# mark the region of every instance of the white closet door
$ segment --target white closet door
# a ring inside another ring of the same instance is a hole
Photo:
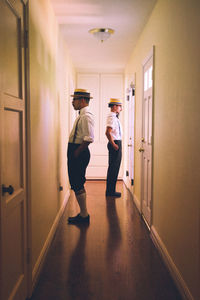
[[[79,73],[77,77],[77,88],[85,88],[89,90],[93,98],[90,102],[90,107],[91,111],[94,115],[95,121],[95,142],[90,145],[91,159],[88,167],[86,177],[89,179],[106,179],[108,164],[108,160],[107,139],[105,135],[106,125],[106,117],[109,112],[108,103],[110,98],[118,98],[123,99],[123,74],[104,74],[92,73],[94,74]],[[119,178],[122,177],[122,167],[120,170]],[[121,116],[121,122],[123,121]]]
[[[152,210],[151,212],[152,204],[152,151],[153,143],[152,145],[153,135],[152,126],[153,120],[152,116],[153,110],[153,75],[152,77],[153,71],[153,49],[148,59],[143,66],[143,75],[144,81],[143,79],[144,84],[143,89],[144,89],[143,94],[143,127],[142,146],[139,150],[142,154],[142,176],[141,180],[142,186],[142,213],[145,220],[150,227],[151,225],[151,220]]]

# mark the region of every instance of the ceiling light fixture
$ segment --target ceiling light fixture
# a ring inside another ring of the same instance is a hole
[[[111,35],[112,34],[114,33],[114,30],[109,28],[96,28],[89,30],[89,33],[93,34],[96,38],[102,42],[108,39]]]

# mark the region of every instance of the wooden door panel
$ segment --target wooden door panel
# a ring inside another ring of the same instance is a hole
[[[101,104],[99,92],[100,88],[100,75],[98,74],[89,74],[85,73],[83,74],[78,74],[78,78],[77,82],[78,88],[85,88],[89,90],[93,99],[90,100],[90,104],[89,105],[90,109],[94,116],[95,123],[94,130],[94,143],[90,144],[89,149],[90,147],[91,157],[90,162],[88,167],[86,171],[86,177],[89,178],[102,178],[102,173],[104,178],[105,176],[105,172],[104,167],[102,170],[102,167],[98,165],[100,160],[100,156],[105,155],[106,155],[105,149],[106,150],[105,142],[102,142],[101,135],[102,137],[102,129],[103,129],[101,125],[102,119],[101,115],[102,113],[102,104]]]
[[[25,90],[24,63],[25,59],[23,46],[24,28],[24,5],[22,0],[2,0],[0,3],[0,31],[2,42],[0,48],[2,71],[1,69],[0,88],[0,118],[1,122],[0,133],[1,145],[0,166],[0,181],[1,187],[0,206],[1,204],[0,212],[1,216],[0,221],[0,286],[0,298],[3,300],[22,300],[26,298],[27,294],[27,250],[26,237],[27,233],[26,222],[26,191],[25,172],[26,168],[25,164],[26,160],[25,155]],[[14,190],[10,189],[11,186]]]
[[[107,115],[110,111],[110,108],[108,108],[108,103],[110,100],[110,98],[117,98],[121,100],[123,103],[123,76],[120,74],[102,74],[101,77],[101,81],[100,88],[101,86],[100,92],[101,98],[100,96],[101,110],[101,121],[100,125],[102,128],[101,132],[100,139],[102,142],[107,144],[107,139],[105,135],[106,125]],[[120,120],[122,124],[123,122],[123,113],[124,112],[120,113]]]
[[[23,62],[21,58],[22,56],[22,49],[21,45],[22,39],[22,32],[21,28],[23,20],[21,18],[19,14],[18,16],[18,10],[20,12],[19,6],[17,11],[7,5],[4,5],[4,14],[3,21],[4,27],[6,31],[6,36],[5,36],[3,45],[4,49],[3,52],[4,54],[2,62],[3,62],[4,76],[4,83],[3,81],[4,88],[4,92],[19,98],[22,98],[22,68]]]
[[[144,194],[143,200],[146,207],[147,204],[147,199],[148,191],[147,184],[148,180],[147,182],[147,177],[148,173],[146,171],[148,166],[148,162],[146,157],[144,155],[143,159],[144,171],[145,169],[144,174],[144,190],[143,194],[144,192],[143,196]]]
[[[4,123],[5,127],[4,134],[3,168],[3,176],[5,185],[12,185],[15,191],[22,187],[23,177],[23,169],[22,167],[23,163],[22,159],[23,147],[23,141],[21,131],[22,133],[22,113],[18,111],[10,110],[5,109],[4,114]]]
[[[99,92],[98,94],[99,88],[99,75],[97,74],[78,74],[78,77],[77,82],[78,88],[84,88],[88,90],[93,98],[93,99],[90,100],[89,106],[91,111],[95,117],[95,123],[94,132],[95,142],[98,142],[100,133],[99,128],[100,117],[99,112],[100,108],[99,99]]]
[[[144,98],[144,142],[145,144],[148,140],[148,99],[146,98]]]
[[[25,270],[24,269],[24,226],[23,222],[24,214],[23,201],[20,201],[20,203],[16,205],[16,203],[7,209],[6,217],[6,221],[5,244],[5,249],[6,253],[4,263],[4,279],[5,299],[8,299],[10,294],[17,289],[17,287],[21,284],[24,277]]]
[[[148,184],[147,182],[148,187],[147,202],[147,206],[150,211],[151,209],[151,199],[152,195],[151,197],[152,192],[151,194],[152,186],[152,166],[151,159],[148,159],[148,165],[147,172],[148,176],[147,180]]]
[[[77,84],[78,88],[84,88],[88,89],[93,97],[90,101],[89,105],[95,119],[95,131],[94,129],[95,141],[90,146],[91,155],[91,159],[88,167],[86,172],[86,177],[92,179],[105,179],[107,174],[108,160],[107,139],[105,135],[106,127],[106,121],[107,115],[110,110],[108,107],[108,103],[110,98],[123,98],[123,79],[122,75],[118,74],[95,74],[79,73],[77,79]],[[121,170],[119,175],[119,176],[123,176]]]
[[[151,93],[148,97],[148,112],[149,110],[148,115],[149,116],[148,119],[148,144],[151,145],[152,145],[152,96]]]

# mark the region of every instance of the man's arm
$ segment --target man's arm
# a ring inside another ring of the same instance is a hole
[[[106,132],[105,133],[109,141],[115,150],[118,150],[119,148],[117,144],[116,145],[111,134],[112,128],[108,126],[107,125]]]
[[[77,157],[78,157],[82,151],[83,151],[89,146],[90,142],[85,141],[84,140],[76,150],[75,149],[74,156]]]

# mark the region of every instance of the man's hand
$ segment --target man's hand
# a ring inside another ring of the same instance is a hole
[[[74,157],[76,158],[80,155],[80,151],[79,148],[75,150],[74,153]]]
[[[83,141],[81,145],[80,143],[80,145],[74,152],[74,157],[77,158],[78,158],[82,151],[83,151],[89,146],[90,142],[84,141]]]
[[[118,145],[114,143],[113,145],[112,143],[113,148],[117,151],[119,148],[119,146]]]
[[[107,127],[106,130],[105,134],[106,134],[107,137],[113,148],[117,151],[119,148],[120,147],[116,144],[115,143],[111,134],[112,128],[111,127]]]

